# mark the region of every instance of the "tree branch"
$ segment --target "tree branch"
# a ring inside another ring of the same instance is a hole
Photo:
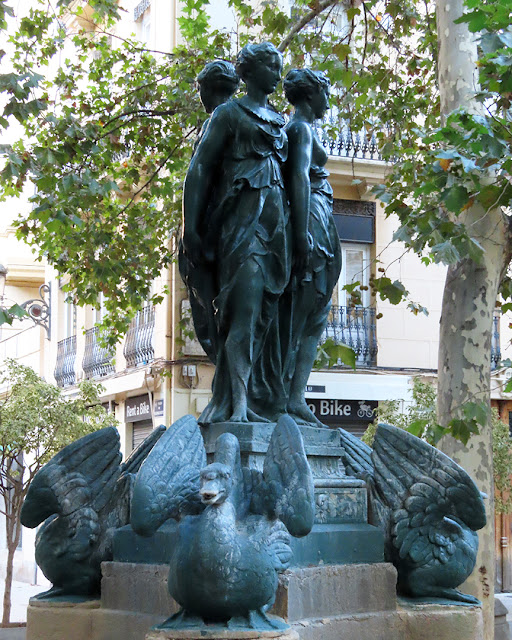
[[[339,0],[323,0],[316,4],[315,8],[310,11],[301,18],[292,28],[286,37],[282,41],[277,48],[282,54],[286,49],[296,34],[297,34],[310,22],[326,9],[331,6],[338,4]]]

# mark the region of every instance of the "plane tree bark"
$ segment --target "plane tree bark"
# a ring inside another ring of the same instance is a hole
[[[471,403],[490,405],[491,343],[494,311],[500,285],[512,256],[512,237],[508,219],[500,206],[486,208],[477,203],[466,208],[457,218],[483,250],[481,260],[475,260],[468,256],[449,266],[443,295],[439,342],[438,381],[438,423],[446,427],[454,419],[465,419],[464,409]],[[475,572],[461,589],[472,593],[482,600],[484,608],[484,638],[494,638],[494,511],[492,461],[492,436],[489,409],[487,422],[478,435],[472,435],[467,444],[448,436],[441,441],[440,447],[470,473],[487,496],[486,500],[488,524],[479,534],[480,546]],[[453,24],[464,12],[464,0],[437,0],[438,41],[439,45],[438,73],[442,115],[446,116],[454,110],[461,108],[478,113],[482,107],[475,99],[475,93],[478,89],[477,46],[475,38],[465,23]]]

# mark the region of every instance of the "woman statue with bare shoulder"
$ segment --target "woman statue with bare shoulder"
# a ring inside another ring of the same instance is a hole
[[[181,241],[179,247],[178,260],[179,270],[182,278],[187,287],[193,323],[197,339],[212,363],[216,364],[217,340],[217,331],[213,303],[216,293],[216,280],[213,266],[211,262],[212,257],[205,252],[192,265]],[[222,60],[216,60],[206,64],[197,78],[201,101],[207,114],[211,115],[215,108],[231,99],[238,88],[240,80],[232,63]],[[196,230],[200,238],[204,238],[208,225],[210,209],[201,216]],[[194,146],[194,153],[208,125],[210,117],[204,123]]]
[[[282,298],[280,322],[287,329],[282,332],[290,337],[286,346],[285,378],[289,390],[287,412],[300,424],[321,424],[307,406],[304,396],[306,386],[316,354],[319,339],[325,327],[331,304],[331,296],[341,270],[341,254],[340,243],[332,214],[332,189],[327,179],[329,174],[325,169],[327,155],[313,129],[314,121],[323,117],[327,109],[330,86],[328,79],[321,73],[306,69],[295,69],[288,73],[284,82],[285,96],[296,109],[286,128],[289,141],[289,152],[285,170],[285,177],[295,235],[309,236],[311,251],[305,277],[296,272],[291,281],[288,294]]]
[[[269,106],[268,97],[275,89],[281,77],[282,56],[270,43],[245,46],[236,60],[236,71],[246,86],[247,92],[241,99],[230,100],[215,109],[194,153],[184,185],[184,220],[183,247],[191,264],[199,264],[207,254],[212,266],[216,289],[213,301],[216,330],[216,370],[213,385],[213,398],[199,420],[204,424],[229,420],[235,422],[260,421],[283,405],[284,397],[277,316],[279,299],[288,283],[290,275],[291,247],[289,236],[288,209],[280,165],[286,159],[287,143],[283,117]],[[199,234],[206,215],[208,217],[206,234]]]

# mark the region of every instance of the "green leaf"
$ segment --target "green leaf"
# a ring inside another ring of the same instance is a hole
[[[8,313],[12,316],[19,318],[22,318],[27,316],[28,315],[26,311],[19,305],[18,304],[14,304],[9,308]]]
[[[425,421],[423,420],[415,420],[411,422],[407,428],[407,431],[414,435],[420,438],[423,434],[425,429]]]
[[[382,300],[389,300],[390,303],[394,305],[398,304],[407,296],[408,292],[404,286],[400,281],[396,280],[392,282],[389,277],[383,276],[384,277],[371,279],[370,286],[378,293]]]
[[[328,338],[323,344],[319,345],[318,350],[317,357],[314,364],[314,369],[326,368],[330,368],[339,364],[340,360],[344,364],[355,370],[356,368],[356,355],[354,349],[343,343],[336,343],[333,338]]]
[[[338,344],[330,350],[328,350],[329,356],[332,361],[336,360],[336,362],[340,360],[346,365],[350,367],[354,370],[356,370],[356,354],[354,350],[347,345],[343,344]]]
[[[6,311],[8,310],[0,309],[0,326],[4,324],[12,325],[13,319],[13,317]]]
[[[447,240],[432,247],[432,254],[436,263],[441,263],[449,265],[457,263],[460,259],[460,254],[454,246],[451,241]]]
[[[458,214],[469,201],[469,195],[465,186],[456,184],[443,192],[442,199],[447,209]]]

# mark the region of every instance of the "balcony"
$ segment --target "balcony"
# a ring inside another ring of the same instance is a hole
[[[154,358],[153,336],[155,323],[155,310],[153,305],[148,305],[138,312],[132,321],[128,330],[124,347],[124,353],[127,367],[135,367],[139,365],[149,364]]]
[[[56,368],[55,366],[54,376],[58,386],[63,387],[74,385],[76,381],[75,368],[75,364],[77,349],[77,342],[76,335],[74,335],[62,340],[57,343],[57,349]]]
[[[336,343],[344,343],[353,349],[356,354],[356,364],[360,366],[376,366],[377,345],[376,336],[375,309],[370,307],[362,307],[332,306],[330,311],[326,328],[321,338],[322,342],[329,338],[333,338]]]
[[[378,149],[377,143],[377,139],[374,133],[368,135],[366,131],[354,132],[349,127],[347,122],[339,121],[337,116],[332,111],[320,125],[316,127],[316,132],[328,155],[332,156],[382,161],[382,157]],[[338,134],[334,137],[328,132],[328,128],[334,126],[339,127]]]
[[[94,327],[85,331],[85,348],[82,366],[86,378],[95,378],[105,376],[115,372],[115,368],[112,362],[115,351],[114,347],[107,347],[100,345],[99,338],[99,327]]]

